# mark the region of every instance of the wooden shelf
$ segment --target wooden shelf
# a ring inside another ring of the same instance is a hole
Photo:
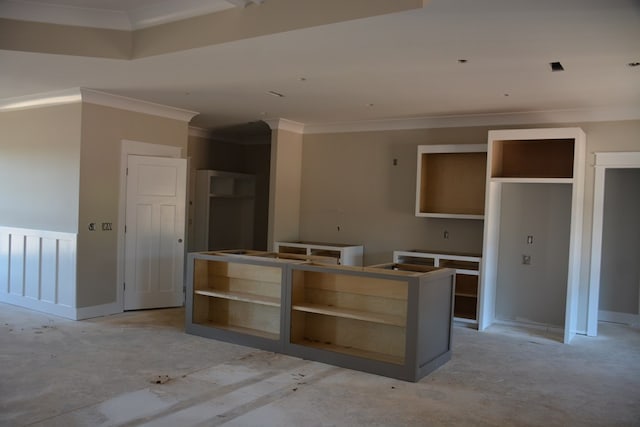
[[[484,219],[484,202],[487,158],[486,154],[487,148],[486,144],[453,144],[451,145],[422,145],[418,147],[417,179],[416,186],[416,216],[425,217],[468,219]]]
[[[300,345],[317,349],[340,353],[352,356],[400,365],[404,364],[404,359],[405,358],[377,352],[367,351],[351,347],[324,342],[303,339],[301,340],[292,341],[293,344]]]
[[[359,310],[348,309],[316,304],[306,304],[294,304],[291,309],[299,311],[326,315],[364,321],[403,327],[406,325],[406,318],[401,316],[392,315],[380,313],[375,313]]]
[[[199,325],[223,330],[240,334],[249,335],[267,339],[272,340],[279,340],[279,334],[267,332],[262,330],[219,323],[208,321],[204,322],[193,322]]]
[[[234,292],[215,290],[195,290],[194,293],[200,295],[231,300],[240,301],[276,307],[280,307],[280,299],[278,298],[239,292]]]
[[[313,242],[307,241],[278,241],[274,243],[274,251],[278,253],[282,253],[322,257],[325,258],[335,258],[340,265],[358,266],[362,266],[364,249],[362,245],[358,245],[334,243]]]
[[[560,184],[569,184],[573,183],[573,178],[544,178],[528,177],[510,178],[499,177],[495,178],[491,178],[491,182],[502,183],[530,183],[551,184],[555,183]]]

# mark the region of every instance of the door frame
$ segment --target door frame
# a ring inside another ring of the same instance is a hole
[[[136,155],[156,157],[182,158],[182,147],[155,144],[129,140],[121,140],[120,168],[120,178],[118,219],[117,242],[117,281],[116,285],[117,293],[117,305],[120,309],[120,312],[124,312],[124,279],[125,251],[125,234],[124,229],[126,214],[126,193],[128,155]],[[187,163],[187,176],[189,167]]]
[[[587,317],[587,336],[597,336],[600,281],[602,253],[602,244],[604,209],[605,185],[605,177],[607,169],[615,169],[640,168],[640,152],[596,152],[594,168],[595,172],[591,252],[590,272]]]

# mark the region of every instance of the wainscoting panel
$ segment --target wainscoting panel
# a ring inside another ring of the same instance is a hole
[[[77,318],[76,307],[76,259],[77,237],[76,233],[67,233],[16,228],[0,227],[0,301],[73,319]]]

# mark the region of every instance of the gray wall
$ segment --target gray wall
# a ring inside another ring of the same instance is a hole
[[[600,293],[599,308],[603,310],[624,313],[639,314],[640,284],[640,169],[607,169],[605,179],[605,191]]]
[[[568,266],[571,202],[571,186],[563,184],[503,184],[501,204],[499,255],[496,295],[496,319],[533,322],[564,327]],[[522,263],[522,255],[530,255],[531,263],[527,265]],[[527,236],[533,236],[533,244],[527,244]]]
[[[81,104],[75,104],[5,112],[0,113],[0,225],[32,229],[75,233],[78,229],[79,202],[80,148],[81,134],[80,130],[81,112]]]

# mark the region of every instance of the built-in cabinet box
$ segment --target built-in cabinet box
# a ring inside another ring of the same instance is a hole
[[[282,351],[282,327],[284,320],[283,308],[286,295],[287,263],[262,257],[221,255],[210,253],[192,253],[188,256],[186,320],[186,332],[273,351]]]
[[[407,251],[393,251],[393,263],[412,266],[428,266],[454,269],[456,274],[455,298],[454,307],[454,319],[459,322],[477,325],[477,318],[480,287],[479,281],[480,277],[480,265],[482,257],[478,254],[446,253],[442,252],[423,250],[411,250]]]
[[[416,216],[423,217],[455,218],[466,219],[480,219],[484,218],[485,196],[485,187],[487,156],[487,144],[452,144],[450,145],[422,145],[418,147],[416,190]]]
[[[253,247],[253,241],[255,198],[255,175],[212,170],[197,170],[196,175],[196,189],[194,223],[194,243],[193,247],[200,251]]]
[[[487,193],[482,268],[482,286],[479,321],[479,330],[485,329],[496,320],[522,322],[564,328],[564,341],[569,342],[576,332],[580,266],[580,256],[583,213],[583,190],[586,136],[580,128],[557,128],[490,131],[488,138]]]
[[[194,334],[283,353],[335,365],[415,382],[450,359],[454,279],[454,271],[450,269],[424,268],[404,269],[398,266],[354,267],[321,265],[302,261],[265,258],[259,255],[191,253],[188,260],[186,331]]]
[[[300,241],[284,242],[286,241],[278,241],[274,243],[274,251],[278,253],[296,254],[301,255],[314,256],[331,257],[337,259],[337,263],[341,265],[354,266],[363,266],[363,256],[364,250],[362,245],[327,243]]]

